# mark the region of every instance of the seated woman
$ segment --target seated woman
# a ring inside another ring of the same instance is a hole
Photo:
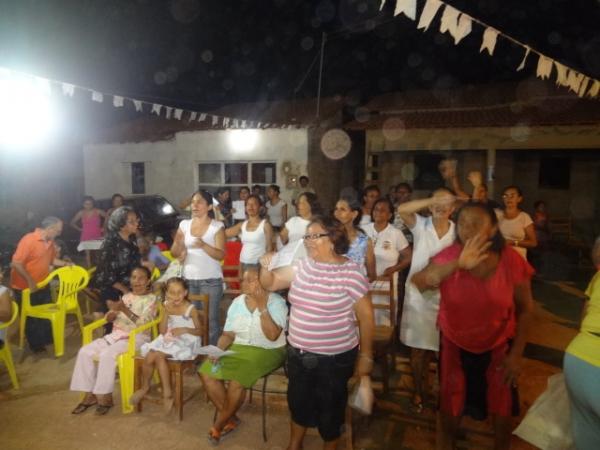
[[[257,268],[250,267],[244,272],[241,286],[242,294],[233,301],[228,311],[223,333],[218,340],[217,346],[223,350],[231,349],[234,353],[217,359],[210,359],[202,364],[199,370],[200,375],[208,395],[218,411],[216,420],[209,430],[208,441],[215,446],[223,436],[233,431],[239,425],[239,420],[235,415],[244,400],[246,389],[252,387],[258,379],[282,365],[285,359],[285,335],[282,331],[286,327],[288,310],[284,299],[276,293],[269,293],[260,285]],[[225,388],[224,380],[229,380],[229,384]]]
[[[85,393],[84,399],[77,405],[71,414],[80,414],[86,411],[91,406],[96,405],[96,415],[105,415],[113,405],[112,394],[114,388],[116,360],[119,355],[127,351],[129,334],[132,330],[149,322],[155,318],[157,310],[157,300],[155,295],[149,291],[151,274],[147,267],[137,267],[132,270],[130,278],[131,291],[124,295],[117,301],[107,301],[109,310],[106,314],[105,318],[113,324],[112,332],[82,347],[78,353],[71,381],[70,389],[74,391],[81,391]],[[150,341],[150,336],[147,332],[137,335],[136,344],[137,349],[143,344]],[[98,366],[94,366],[97,358]]]

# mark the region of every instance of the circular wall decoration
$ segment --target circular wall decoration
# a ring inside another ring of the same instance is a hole
[[[345,157],[350,152],[352,144],[350,137],[344,130],[338,129],[330,129],[321,137],[321,150],[328,158],[336,160]]]

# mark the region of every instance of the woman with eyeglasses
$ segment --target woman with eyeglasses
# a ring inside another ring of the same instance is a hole
[[[519,208],[523,199],[521,190],[516,186],[509,186],[504,189],[502,197],[504,204],[504,210],[497,209],[496,214],[498,218],[499,228],[508,245],[512,246],[524,259],[527,259],[527,249],[531,249],[537,247],[537,241],[534,224],[530,216]]]
[[[183,276],[188,282],[190,294],[207,294],[209,298],[209,344],[216,345],[220,335],[219,304],[223,295],[223,272],[220,262],[224,257],[225,235],[223,222],[214,219],[213,198],[211,194],[206,191],[198,191],[192,196],[191,205],[191,219],[181,221],[171,248],[172,255],[183,262]]]
[[[373,308],[368,294],[369,284],[359,265],[345,255],[350,245],[342,223],[332,218],[317,216],[311,220],[303,237],[307,257],[296,261],[295,265],[268,271],[272,253],[261,257],[260,281],[267,290],[274,291],[289,288],[288,300],[291,305],[288,340],[287,361],[289,382],[287,396],[291,417],[291,433],[288,449],[296,450],[301,448],[307,427],[317,427],[326,449],[335,449],[343,427],[348,394],[347,383],[356,368],[358,376],[368,377],[372,369],[373,361],[372,345],[374,329]]]

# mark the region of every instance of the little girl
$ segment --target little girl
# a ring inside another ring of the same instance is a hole
[[[153,341],[142,346],[141,353],[145,358],[142,379],[142,387],[134,393],[130,399],[130,403],[134,405],[140,402],[150,389],[150,383],[154,369],[158,370],[161,380],[163,391],[163,398],[165,413],[169,413],[173,405],[173,399],[167,358],[178,360],[191,360],[195,359],[202,344],[200,336],[202,331],[198,312],[192,303],[187,299],[188,291],[187,283],[183,278],[173,277],[168,280],[165,288],[166,298],[164,305],[165,313],[159,325],[160,335]]]
[[[116,360],[119,355],[127,351],[129,333],[136,328],[154,320],[157,310],[156,296],[149,292],[151,273],[146,267],[137,267],[132,270],[130,278],[131,291],[124,295],[117,301],[107,301],[109,309],[105,316],[108,321],[113,323],[112,332],[82,347],[78,353],[70,387],[71,391],[81,391],[85,393],[84,399],[71,413],[80,414],[96,404],[96,415],[105,415],[112,406],[112,393],[115,381]],[[149,334],[141,333],[136,338],[136,347],[150,340]],[[97,359],[98,367],[94,367]]]
[[[83,209],[76,214],[70,222],[70,226],[81,232],[80,241],[82,242],[101,239],[102,237],[102,220],[106,220],[107,216],[103,210],[94,207],[94,198],[90,196],[85,196],[83,203]],[[91,258],[92,257],[91,250],[85,250],[87,267],[91,267],[92,263]],[[76,225],[80,222],[81,226]]]

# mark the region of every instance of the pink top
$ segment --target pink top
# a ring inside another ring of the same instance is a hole
[[[461,348],[474,353],[482,353],[492,349],[514,336],[516,324],[514,305],[514,287],[529,280],[535,271],[519,254],[507,245],[501,253],[497,268],[493,275],[487,279],[481,279],[464,270],[458,270],[440,284],[441,299],[438,320],[438,325],[444,336]],[[456,243],[437,254],[431,261],[437,264],[444,264],[458,259],[462,247]]]
[[[356,301],[367,294],[369,287],[368,279],[362,274],[360,266],[350,259],[342,264],[321,263],[307,257],[298,262],[295,278],[291,285],[288,297],[291,307],[288,341],[293,347],[314,353],[332,355],[342,353],[352,349],[358,345],[359,337],[353,308]]]
[[[86,241],[100,239],[102,238],[101,216],[97,213],[87,216],[82,214],[81,219],[82,228],[80,240],[81,242]]]

